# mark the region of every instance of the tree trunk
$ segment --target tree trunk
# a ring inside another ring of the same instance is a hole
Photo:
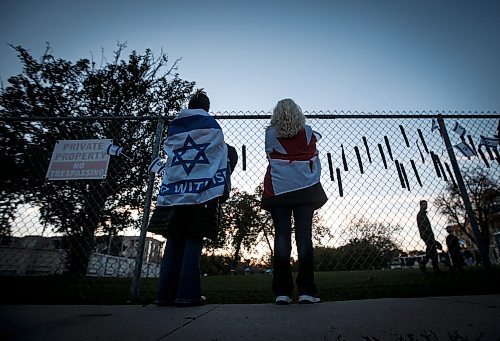
[[[231,264],[231,270],[236,270],[240,257],[240,253],[242,241],[243,240],[239,239],[236,244],[235,251],[233,255],[233,256]]]
[[[105,203],[110,194],[106,189],[104,183],[90,183],[88,190],[88,195],[86,196],[85,205],[80,215],[81,228],[81,232],[68,236],[69,246],[69,259],[68,270],[70,274],[86,275],[89,261],[95,245],[94,235],[99,223]]]

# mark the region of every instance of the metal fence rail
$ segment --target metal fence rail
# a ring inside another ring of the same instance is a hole
[[[323,271],[385,269],[416,267],[426,248],[415,223],[420,200],[429,200],[428,214],[436,239],[444,247],[440,253],[441,267],[446,268],[450,261],[446,244],[447,226],[459,237],[467,264],[479,262],[487,269],[490,263],[499,263],[500,199],[499,191],[500,159],[498,148],[479,147],[480,137],[497,135],[500,115],[427,113],[411,114],[352,114],[306,113],[308,123],[323,136],[318,143],[322,168],[322,184],[330,200],[315,215],[314,233],[316,270]],[[110,117],[100,118],[0,118],[0,126],[5,138],[2,152],[16,161],[3,183],[0,205],[2,224],[0,232],[0,276],[15,276],[75,273],[87,276],[132,277],[131,298],[137,297],[141,278],[157,276],[165,239],[146,232],[147,222],[157,191],[159,178],[147,173],[147,165],[158,155],[168,119],[155,117]],[[233,192],[225,213],[220,244],[207,246],[206,254],[223,256],[231,259],[231,265],[213,272],[217,273],[248,269],[270,269],[273,244],[273,231],[270,217],[255,206],[250,206],[262,226],[253,230],[235,224],[236,216],[242,213],[232,209],[230,204],[250,197],[256,204],[267,164],[264,148],[264,130],[269,122],[269,113],[224,113],[215,115],[223,130],[226,141],[238,150],[239,162],[232,176]],[[110,139],[124,150],[121,155],[111,155],[106,179],[47,181],[47,170],[56,140],[80,140],[85,139]],[[443,213],[456,197],[462,196],[457,218]],[[477,155],[468,157],[463,155],[455,146],[465,141]],[[457,127],[466,128],[461,136]],[[479,184],[481,179],[490,181]]]

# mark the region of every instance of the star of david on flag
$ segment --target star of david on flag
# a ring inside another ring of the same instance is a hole
[[[479,148],[484,145],[484,146],[492,148],[496,148],[497,145],[499,145],[499,138],[491,137],[486,137],[482,135],[480,135],[480,139]]]
[[[207,143],[197,144],[190,135],[187,135],[185,142],[183,147],[173,150],[174,156],[170,167],[181,165],[188,176],[194,168],[197,164],[210,164],[210,163],[205,153],[205,151],[210,144],[211,143]],[[196,155],[191,159],[184,158],[189,156],[191,151],[196,151]]]
[[[465,142],[461,142],[453,147],[455,147],[455,148],[461,152],[464,156],[468,157],[475,156],[476,154],[472,148]]]
[[[163,177],[157,200],[157,205],[164,206],[186,205],[203,203],[223,195],[227,176],[227,149],[221,127],[207,112],[201,109],[182,109],[180,113],[170,122],[167,134],[167,138],[164,142],[163,150],[167,158],[167,164],[163,170]]]

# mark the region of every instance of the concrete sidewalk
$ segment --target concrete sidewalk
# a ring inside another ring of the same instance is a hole
[[[184,308],[130,305],[102,306],[43,306],[9,305],[0,306],[0,340],[413,340],[500,340],[500,295],[421,298],[394,298],[367,300],[330,302],[311,305],[301,305],[279,306],[272,304],[244,305],[217,305],[211,304],[201,307]]]

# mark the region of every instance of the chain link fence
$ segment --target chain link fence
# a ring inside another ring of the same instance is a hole
[[[417,261],[423,258],[426,246],[419,234],[416,217],[421,199],[429,202],[428,214],[436,239],[442,247],[439,251],[439,266],[444,269],[453,265],[448,252],[446,226],[458,238],[466,266],[500,264],[500,159],[498,147],[479,146],[482,137],[493,137],[498,134],[499,114],[441,114],[437,113],[399,114],[306,113],[307,123],[323,136],[318,143],[322,168],[322,183],[329,199],[314,217],[315,267],[322,272],[342,271],[419,269]],[[155,117],[67,118],[0,119],[3,138],[3,165],[6,170],[0,201],[2,224],[0,232],[0,273],[2,277],[77,275],[96,279],[111,277],[131,280],[131,296],[136,298],[142,279],[159,277],[159,267],[165,242],[164,238],[146,232],[147,218],[154,203],[160,178],[147,173],[148,165],[158,154],[168,120]],[[260,190],[267,164],[264,148],[264,131],[270,120],[269,113],[220,113],[215,115],[224,132],[226,141],[238,150],[239,162],[232,175],[233,195],[226,205],[221,224],[224,229],[218,242],[207,245],[202,270],[206,275],[272,271],[273,228],[269,215],[259,209]],[[249,200],[248,206],[260,223],[256,229],[235,224],[238,213],[235,203]],[[467,156],[457,149],[467,143],[475,155]],[[53,152],[57,144],[73,140],[59,149],[58,160]],[[48,168],[52,162],[61,161],[58,168]],[[469,203],[459,198],[466,190]],[[296,263],[297,257],[294,249],[292,263]],[[107,150],[110,145],[124,148]]]

